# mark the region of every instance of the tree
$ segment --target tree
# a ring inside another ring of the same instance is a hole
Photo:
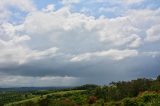
[[[160,82],[160,75],[158,75],[156,80],[159,82]]]

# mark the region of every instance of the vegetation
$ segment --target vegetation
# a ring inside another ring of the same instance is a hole
[[[108,85],[102,86],[95,85],[91,84],[84,85],[79,87],[70,88],[57,90],[38,90],[20,91],[22,92],[16,91],[0,91],[0,106],[160,106],[160,77],[159,75],[156,79],[152,79],[140,78],[136,80],[129,81],[125,81],[113,82]]]

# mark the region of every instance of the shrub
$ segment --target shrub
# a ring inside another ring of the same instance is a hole
[[[48,105],[51,106],[75,106],[75,104],[69,99],[65,99],[61,100],[57,100],[53,101]]]
[[[138,106],[138,103],[133,99],[129,98],[125,98],[123,101],[123,106]]]
[[[152,100],[148,103],[147,102],[147,106],[160,106],[160,97],[156,98]]]
[[[98,97],[92,96],[91,95],[88,99],[88,104],[94,104],[96,102],[97,98]]]
[[[153,92],[152,93],[147,92],[143,93],[139,98],[138,96],[139,101],[143,102],[144,103],[150,102],[152,100],[158,97],[158,94]]]

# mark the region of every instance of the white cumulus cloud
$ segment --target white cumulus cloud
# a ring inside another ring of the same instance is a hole
[[[78,55],[77,55],[70,59],[72,60],[69,61],[73,62],[82,61],[88,60],[99,57],[103,57],[110,58],[114,60],[121,60],[129,57],[133,57],[138,55],[138,51],[134,50],[120,50],[110,49],[112,50],[97,52],[90,53],[86,53]]]

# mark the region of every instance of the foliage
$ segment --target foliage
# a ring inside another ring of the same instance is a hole
[[[17,92],[15,91],[3,92],[4,91],[0,92],[0,106],[2,106],[2,105],[16,101],[19,101],[27,99],[34,97],[31,93],[23,92]]]
[[[83,85],[78,87],[72,88],[75,90],[91,90],[96,88],[97,86],[98,88],[98,85],[92,84],[85,84],[87,85]]]
[[[94,96],[90,96],[88,99],[88,104],[92,104],[96,103],[97,98]]]
[[[123,106],[138,106],[138,103],[133,99],[129,98],[125,98],[123,101]]]
[[[103,86],[99,86],[91,84],[84,85],[79,87],[65,89],[55,90],[43,90],[27,91],[23,92],[11,91],[1,91],[0,94],[0,106],[3,106],[5,103],[5,106],[86,106],[90,105],[95,106],[160,106],[160,76],[158,76],[157,79],[153,80],[153,79],[140,78],[136,80],[126,81],[113,82],[108,85]]]
[[[160,75],[158,75],[156,80],[159,82],[160,82]]]

